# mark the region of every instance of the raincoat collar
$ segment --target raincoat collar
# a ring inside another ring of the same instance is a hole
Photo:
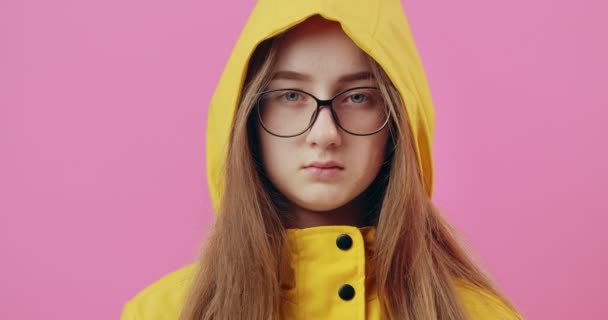
[[[287,242],[291,253],[288,264],[283,266],[283,271],[280,276],[283,299],[297,307],[298,302],[309,301],[320,294],[332,296],[338,299],[344,287],[351,286],[355,294],[350,301],[365,303],[377,298],[377,291],[375,283],[375,274],[371,258],[373,254],[376,237],[376,226],[359,227],[340,225],[332,226],[323,226],[300,229],[287,229]],[[314,308],[325,308],[322,304],[309,304],[305,306],[313,313],[324,314],[322,309],[314,310]]]

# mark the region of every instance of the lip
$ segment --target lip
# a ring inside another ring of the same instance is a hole
[[[307,174],[316,179],[330,179],[335,177],[344,170],[344,167],[339,163],[335,161],[330,161],[322,162],[316,161],[306,165],[302,168]]]
[[[338,162],[334,161],[327,161],[323,162],[319,161],[315,161],[304,166],[304,169],[310,168],[329,169],[338,169],[342,170],[344,169],[342,165]]]

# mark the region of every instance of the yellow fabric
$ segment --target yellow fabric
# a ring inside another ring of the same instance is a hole
[[[373,250],[375,238],[375,227],[358,228],[350,226],[324,226],[304,229],[288,229],[288,240],[294,253],[290,265],[292,275],[282,280],[284,311],[281,319],[323,319],[376,320],[380,319],[380,307],[369,258]],[[178,319],[182,307],[196,268],[196,264],[190,264],[162,278],[143,290],[126,304],[120,320],[146,319],[144,320]],[[457,292],[467,311],[471,320],[499,319],[512,320],[522,319],[520,315],[508,308],[492,295],[484,291],[472,287],[461,281],[455,281]],[[355,294],[352,300],[344,301],[338,295],[339,288],[346,283],[354,286]],[[344,233],[352,238],[352,247],[345,251],[338,248],[335,240]]]
[[[214,207],[218,207],[222,193],[222,171],[231,125],[245,76],[246,66],[255,47],[263,40],[282,32],[315,14],[340,22],[343,29],[350,38],[381,65],[396,86],[407,106],[405,110],[411,127],[421,171],[428,195],[432,196],[433,174],[431,147],[433,137],[434,111],[426,78],[403,10],[399,0],[260,0],[253,11],[235,47],[218,84],[209,109],[207,136],[207,170],[209,187]],[[372,266],[367,259],[373,247],[375,236],[375,227],[326,226],[303,229],[288,229],[288,239],[292,247],[291,276],[282,280],[284,310],[283,319],[379,319],[380,308],[374,283]],[[121,319],[177,319],[195,269],[193,263],[167,275],[142,291],[125,305]],[[473,319],[520,319],[518,315],[504,306],[496,297],[456,281],[459,295]],[[342,284],[351,284],[355,290],[355,297],[349,301],[342,300],[337,293]],[[352,247],[345,251],[336,247],[336,238],[342,234],[349,234],[353,241]]]

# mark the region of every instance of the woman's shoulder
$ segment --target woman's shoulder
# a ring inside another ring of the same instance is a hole
[[[143,289],[138,293],[124,305],[120,320],[149,319],[178,319],[182,307],[195,272],[195,264],[193,263],[182,267],[164,276]]]
[[[523,316],[511,308],[495,295],[488,291],[473,285],[464,280],[458,279],[455,282],[456,291],[462,302],[471,320],[499,319],[508,320],[524,320]]]

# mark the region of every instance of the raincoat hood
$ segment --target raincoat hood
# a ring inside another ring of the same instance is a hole
[[[217,210],[223,191],[222,166],[225,161],[232,123],[239,100],[245,77],[249,60],[257,45],[263,41],[287,30],[314,15],[320,15],[326,19],[338,22],[344,31],[356,45],[379,63],[396,87],[406,105],[405,110],[414,141],[419,165],[427,194],[431,197],[433,188],[433,168],[431,151],[434,125],[434,109],[425,74],[410,29],[399,0],[259,0],[248,20],[231,54],[214,94],[209,108],[206,145],[207,173],[209,188],[214,208]]]

